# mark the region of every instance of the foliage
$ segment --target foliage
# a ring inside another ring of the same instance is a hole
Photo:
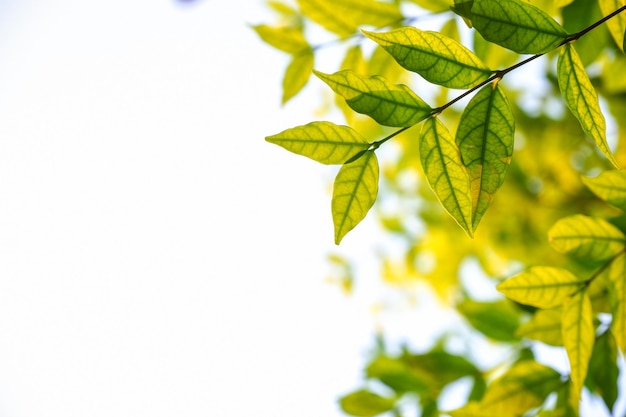
[[[617,356],[626,349],[626,172],[620,169],[626,162],[626,55],[626,3],[622,0],[456,0],[452,5],[443,0],[384,1],[368,0],[298,0],[296,6],[275,2],[268,3],[280,15],[279,24],[253,26],[263,41],[292,56],[283,81],[283,103],[293,98],[314,75],[343,100],[336,102],[349,126],[328,122],[314,122],[267,137],[267,141],[325,164],[340,165],[333,189],[331,209],[337,245],[374,208],[383,228],[404,244],[401,266],[382,257],[382,276],[393,285],[427,281],[446,305],[455,310],[469,328],[496,347],[508,346],[514,353],[502,363],[486,365],[468,349],[454,348],[455,329],[447,329],[429,351],[413,352],[407,345],[398,353],[380,343],[366,367],[366,385],[342,397],[339,404],[346,413],[357,416],[402,415],[408,404],[416,406],[422,416],[449,415],[453,417],[577,416],[583,391],[600,398],[611,413],[619,393]],[[475,259],[502,297],[482,300],[462,279],[466,260]],[[328,46],[343,46],[345,57],[336,72],[311,70],[317,55]],[[535,356],[541,345],[557,346],[568,357],[569,371],[560,372]],[[450,411],[441,393],[457,382],[469,387],[462,406]],[[307,38],[310,25],[322,27],[335,39],[315,45]],[[353,285],[352,269],[341,257],[332,258],[350,273],[348,289]],[[420,27],[431,18],[440,22],[435,31]],[[534,81],[544,83],[539,92],[533,88]]]

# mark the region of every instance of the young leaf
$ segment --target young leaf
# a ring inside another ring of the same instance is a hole
[[[495,194],[504,181],[506,171],[509,165],[513,151],[514,133],[514,119],[507,100],[501,88],[496,83],[485,86],[474,96],[465,109],[459,122],[456,137],[463,163],[467,167],[471,183],[472,209],[472,230],[476,229]]]
[[[606,22],[608,28],[611,35],[620,49],[624,52],[625,48],[624,42],[626,38],[626,14],[621,13]],[[608,15],[626,4],[625,0],[599,0],[600,8],[604,16]]]
[[[394,399],[383,397],[377,394],[367,390],[358,390],[343,397],[339,400],[340,405],[344,412],[353,416],[362,417],[372,417],[392,409],[394,405]]]
[[[539,54],[547,52],[554,48],[567,37],[566,31],[553,19],[547,13],[527,2],[519,0],[474,0],[469,17],[474,27],[485,39],[521,54]]]
[[[611,324],[611,330],[619,347],[622,352],[626,352],[626,253],[623,252],[611,260],[605,272],[613,290],[610,292],[613,318]]]
[[[561,219],[555,223],[548,233],[550,243],[554,249],[562,253],[568,253],[576,258],[595,261],[600,261],[612,257],[624,248],[626,244],[626,238],[622,232],[617,228],[603,219],[590,217],[583,215],[575,215]]]
[[[575,395],[579,396],[586,377],[595,337],[595,331],[593,323],[593,316],[590,299],[585,291],[579,291],[566,301],[563,308],[562,325],[562,335],[564,344],[569,360],[571,370],[570,375]]]
[[[612,411],[614,405],[617,399],[619,390],[618,385],[619,369],[617,363],[618,351],[615,340],[611,332],[608,330],[596,338],[589,365],[587,382],[591,390],[597,393],[601,396],[609,410]]]
[[[400,65],[409,70],[417,73],[430,82],[450,88],[464,89],[473,87],[490,76],[491,72],[472,52],[459,43],[438,33],[429,31],[422,31],[413,27],[404,27],[387,32],[379,33],[363,31],[365,35],[383,47]]]
[[[332,214],[335,231],[335,243],[339,244],[343,237],[351,230],[364,218],[376,199],[378,188],[379,167],[374,151],[368,151],[355,161],[343,165],[336,177],[333,188],[332,207]]]
[[[382,125],[397,127],[407,127],[415,125],[426,118],[433,111],[427,104],[405,85],[392,85],[380,76],[366,77],[361,76],[351,71],[346,70],[331,74],[325,74],[314,70],[315,75],[327,84],[338,94],[345,98],[348,105],[357,112],[368,115]]]
[[[459,152],[449,132],[439,120],[433,117],[427,120],[422,127],[420,142],[420,159],[428,182],[443,206],[469,236],[472,236],[471,221],[471,214],[472,204],[470,196],[470,184],[466,168],[462,164]]]
[[[307,83],[313,70],[314,62],[314,56],[313,51],[309,49],[307,51],[294,55],[289,65],[287,66],[283,81],[283,92],[282,103],[284,104],[298,93]]]
[[[523,337],[539,341],[552,346],[563,346],[561,326],[562,312],[562,308],[553,308],[549,309],[541,309],[536,311],[530,320],[522,325],[517,329],[516,336]]]
[[[625,211],[626,211],[626,172],[624,171],[610,170],[612,171],[604,171],[598,176],[594,178],[583,177],[582,181],[594,194],[608,203]]]
[[[360,26],[364,25],[368,25],[376,27],[384,27],[401,21],[403,17],[397,4],[387,3],[371,0],[344,0],[340,1],[328,0],[298,0],[297,2],[302,13],[326,29],[341,36],[349,36],[355,34]]]
[[[343,164],[355,155],[368,149],[370,145],[360,134],[349,127],[337,125],[329,122],[313,122],[306,125],[294,127],[272,136],[265,137],[267,141],[278,145],[294,153],[305,156],[324,164]]]
[[[578,278],[568,271],[564,269],[560,268],[536,266],[511,278],[497,285],[497,289],[509,298],[520,303],[533,306],[540,308],[552,308],[560,306],[569,296],[576,292],[584,285],[585,281]]]
[[[493,302],[480,302],[467,299],[457,305],[457,309],[467,320],[473,327],[488,337],[498,341],[509,342],[517,340],[515,332],[519,324],[519,314],[513,306],[511,302],[507,300],[501,300]]]
[[[311,49],[303,34],[301,28],[287,27],[275,27],[263,24],[261,25],[252,26],[261,39],[270,45],[282,51],[292,54],[296,54]]]
[[[573,45],[567,43],[562,49],[558,58],[557,67],[558,84],[566,104],[570,110],[579,121],[584,132],[592,138],[598,147],[614,166],[618,167],[617,163],[609,148],[606,138],[606,127],[605,120],[600,108],[597,94]]]

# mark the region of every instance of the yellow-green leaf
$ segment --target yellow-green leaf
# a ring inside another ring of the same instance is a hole
[[[590,301],[586,291],[579,291],[566,301],[563,308],[562,325],[562,334],[564,346],[567,352],[571,369],[570,376],[573,386],[574,394],[579,396],[586,377],[595,337],[595,331],[593,323],[593,314]]]
[[[612,205],[626,211],[626,171],[611,170],[609,171],[603,171],[601,174],[594,178],[583,177],[582,180],[585,185],[596,195],[603,200]]]
[[[504,181],[506,171],[509,165],[513,151],[514,135],[514,119],[508,102],[501,88],[496,84],[489,84],[484,87],[470,100],[461,117],[457,130],[456,139],[463,163],[467,168],[471,183],[472,209],[472,230],[475,230],[497,191]]]
[[[315,75],[327,84],[338,94],[345,98],[348,105],[357,112],[368,115],[382,125],[397,127],[407,127],[412,126],[423,120],[431,113],[432,109],[427,104],[405,85],[392,85],[380,76],[366,77],[361,76],[351,71],[347,70],[331,74],[325,74],[314,70]]]
[[[298,93],[307,83],[313,70],[314,62],[314,55],[312,50],[308,50],[302,53],[295,54],[286,69],[283,81],[283,92],[282,103],[284,104]]]
[[[589,364],[588,377],[586,381],[588,388],[602,397],[608,409],[612,411],[615,403],[619,394],[619,389],[618,385],[619,377],[619,368],[617,364],[618,350],[614,337],[610,330],[606,330],[596,338]]]
[[[562,308],[552,308],[550,309],[540,309],[536,311],[530,320],[519,327],[515,336],[523,337],[535,340],[554,346],[563,346],[561,326],[562,316]]]
[[[579,121],[583,130],[595,143],[602,152],[611,162],[617,168],[617,162],[611,152],[606,139],[606,123],[600,108],[597,94],[573,45],[567,43],[562,49],[558,58],[557,67],[558,84],[566,104],[570,110]]]
[[[275,27],[263,24],[261,25],[251,26],[261,38],[264,41],[270,45],[278,49],[291,54],[295,54],[311,49],[303,34],[301,28],[297,28],[285,26]]]
[[[383,397],[377,394],[367,390],[359,390],[342,397],[339,401],[341,408],[348,414],[359,417],[373,417],[384,412],[388,411],[394,407],[394,399]]]
[[[606,24],[611,35],[620,49],[624,52],[624,43],[626,31],[626,14],[623,12],[607,21]],[[598,0],[602,13],[606,16],[624,6],[626,6],[626,0]]]
[[[626,253],[622,252],[613,259],[610,262],[604,273],[608,279],[612,290],[610,296],[612,307],[612,316],[611,329],[618,346],[623,353],[626,353]]]
[[[475,29],[487,40],[519,53],[524,54],[538,54],[547,52],[559,45],[567,36],[566,31],[553,19],[547,13],[527,2],[519,0],[473,0],[470,16],[463,16],[470,19]]]
[[[386,32],[378,33],[363,31],[366,36],[373,40],[386,50],[400,65],[409,70],[417,73],[430,82],[450,88],[470,88],[480,83],[491,75],[491,71],[469,50],[459,43],[437,32],[423,31],[413,27],[405,27]]]
[[[472,204],[470,194],[470,185],[468,173],[462,163],[458,149],[449,132],[446,128],[438,119],[433,117],[424,122],[421,133],[420,144],[420,159],[428,182],[443,206],[469,236],[472,236],[471,221],[471,214]]]
[[[357,154],[368,149],[370,145],[360,134],[349,127],[338,125],[328,122],[313,122],[306,125],[294,127],[272,136],[265,137],[267,141],[278,145],[294,153],[305,156],[324,164],[343,164]]]
[[[505,299],[492,302],[482,302],[466,299],[457,305],[457,309],[474,328],[488,337],[498,341],[509,342],[516,340],[515,332],[519,324],[519,312],[510,301]]]
[[[359,27],[365,25],[377,27],[382,27],[394,24],[400,22],[403,18],[401,13],[397,4],[380,2],[373,0],[298,0],[298,4],[302,13],[326,29],[341,36],[347,36],[355,34]]]
[[[561,219],[555,223],[548,233],[550,242],[553,248],[560,252],[569,254],[579,259],[599,261],[612,257],[624,248],[626,244],[626,237],[619,229],[603,219],[590,217],[583,215],[575,215]]]
[[[343,165],[336,177],[333,188],[332,207],[332,214],[335,231],[335,243],[339,244],[343,237],[351,230],[364,218],[376,199],[378,188],[379,167],[374,151],[368,151],[353,162]]]
[[[520,303],[533,306],[540,308],[552,308],[560,306],[570,296],[576,292],[585,284],[585,280],[581,280],[567,270],[560,268],[537,266],[531,268],[527,271],[521,273],[497,285],[497,289],[509,298]]]

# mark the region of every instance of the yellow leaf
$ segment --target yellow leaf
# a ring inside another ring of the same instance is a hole
[[[626,352],[626,253],[623,252],[610,261],[610,263],[603,274],[608,278],[612,290],[610,293],[612,308],[612,312],[613,316],[611,324],[611,329],[618,346],[622,352]]]
[[[530,320],[519,327],[515,336],[523,337],[535,340],[554,346],[563,346],[561,329],[562,317],[562,308],[553,308],[551,309],[541,309],[536,311]]]
[[[298,93],[307,83],[313,70],[314,64],[314,55],[312,50],[308,50],[304,52],[294,55],[291,61],[287,67],[285,73],[283,80],[283,92],[282,103],[284,104]]]
[[[608,28],[611,35],[620,49],[624,52],[624,42],[626,30],[626,15],[622,12],[606,22]],[[605,16],[626,5],[626,0],[599,0],[600,9]]]

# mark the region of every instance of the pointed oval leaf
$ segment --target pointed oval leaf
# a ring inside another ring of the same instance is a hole
[[[472,237],[471,220],[471,211],[472,207],[469,178],[466,168],[462,164],[458,149],[446,127],[438,119],[433,117],[427,120],[422,127],[420,142],[420,159],[428,182],[443,206],[468,235]]]
[[[536,266],[511,278],[497,285],[497,289],[509,298],[522,304],[534,306],[540,308],[552,308],[560,306],[567,298],[577,291],[587,282],[578,278],[567,270],[560,268]]]
[[[514,137],[514,119],[508,102],[501,88],[496,84],[489,84],[482,88],[470,101],[464,111],[459,122],[456,137],[463,163],[467,167],[471,182],[472,210],[472,229],[475,230],[497,191],[504,181],[506,171],[510,163],[513,151]]]
[[[566,301],[563,308],[562,325],[562,336],[564,344],[569,360],[571,372],[570,376],[575,394],[579,396],[585,380],[594,343],[595,333],[591,303],[586,291],[579,291]]]
[[[392,409],[394,405],[394,399],[383,397],[377,394],[367,390],[359,390],[342,397],[339,401],[340,405],[344,412],[350,415],[360,417],[373,417],[379,414],[383,413]]]
[[[413,27],[405,27],[386,32],[379,33],[363,31],[365,35],[383,47],[400,65],[409,70],[417,73],[430,82],[450,88],[464,89],[473,87],[486,79],[491,75],[491,71],[469,50],[459,43],[439,33],[428,31],[422,31]]]
[[[294,55],[291,61],[287,67],[285,73],[283,80],[283,92],[282,103],[284,104],[296,95],[307,83],[313,70],[314,64],[314,55],[312,50],[308,50],[304,52]]]
[[[600,261],[611,257],[623,250],[626,244],[626,238],[622,232],[617,228],[603,219],[580,215],[574,215],[569,217],[561,219],[555,223],[548,233],[550,243],[554,249],[562,253],[567,253],[579,259],[595,261]]]
[[[345,70],[332,74],[325,74],[314,70],[315,75],[327,84],[338,94],[345,98],[347,103],[351,108],[359,113],[368,115],[382,125],[396,127],[410,127],[425,119],[433,111],[427,104],[405,85],[393,85],[380,76],[366,77],[361,76],[349,70]]]
[[[583,130],[595,143],[601,151],[615,167],[618,167],[617,162],[611,152],[606,139],[606,123],[600,108],[597,94],[575,49],[572,44],[565,44],[561,51],[557,63],[557,72],[559,88],[567,106],[580,123]]]
[[[302,28],[299,28],[283,26],[275,27],[263,24],[261,25],[252,26],[252,27],[262,40],[274,47],[285,52],[292,54],[295,54],[311,49],[302,32]]]
[[[468,299],[457,305],[457,309],[467,320],[473,327],[488,337],[497,341],[510,342],[519,339],[515,336],[515,332],[519,324],[519,313],[508,300],[501,300],[493,302],[480,302]]]
[[[471,9],[471,21],[474,27],[485,39],[521,54],[540,54],[550,51],[560,44],[567,36],[567,32],[553,19],[547,13],[527,2],[519,0],[474,0]]]
[[[267,141],[278,145],[294,153],[305,156],[324,164],[342,164],[359,153],[368,149],[370,145],[359,133],[349,127],[338,125],[328,122],[313,122],[308,124],[288,129],[278,134],[266,137]]]
[[[539,341],[552,346],[563,346],[561,326],[562,312],[562,308],[554,308],[550,309],[541,309],[536,311],[531,319],[519,327],[516,333],[517,337],[523,337]]]
[[[603,273],[607,278],[612,291],[610,291],[610,299],[612,307],[612,315],[611,328],[617,344],[622,352],[626,352],[626,252],[622,252],[610,261],[610,263]]]
[[[607,407],[611,412],[619,394],[618,380],[619,376],[619,369],[617,364],[618,354],[618,349],[614,337],[609,329],[596,338],[591,357],[588,371],[589,377],[587,380],[590,390],[599,394],[602,397]]]
[[[620,49],[624,52],[625,47],[624,42],[626,38],[626,13],[621,13],[606,22],[606,24],[611,35]],[[624,6],[626,6],[626,1],[622,0],[598,0],[603,15],[606,16]]]
[[[343,237],[351,230],[364,218],[376,199],[378,188],[379,167],[374,151],[367,151],[356,161],[343,165],[336,177],[333,188],[332,207],[332,214],[335,231],[335,243],[339,244]]]
[[[582,180],[585,185],[597,196],[608,203],[625,211],[626,211],[626,171],[611,170],[609,171],[603,171],[599,176],[592,178],[583,177]]]
[[[302,13],[326,29],[341,36],[345,36],[354,35],[360,26],[365,25],[377,27],[383,27],[400,22],[403,18],[401,13],[397,4],[380,2],[373,0],[344,0],[340,1],[332,0],[298,0],[298,4]]]

